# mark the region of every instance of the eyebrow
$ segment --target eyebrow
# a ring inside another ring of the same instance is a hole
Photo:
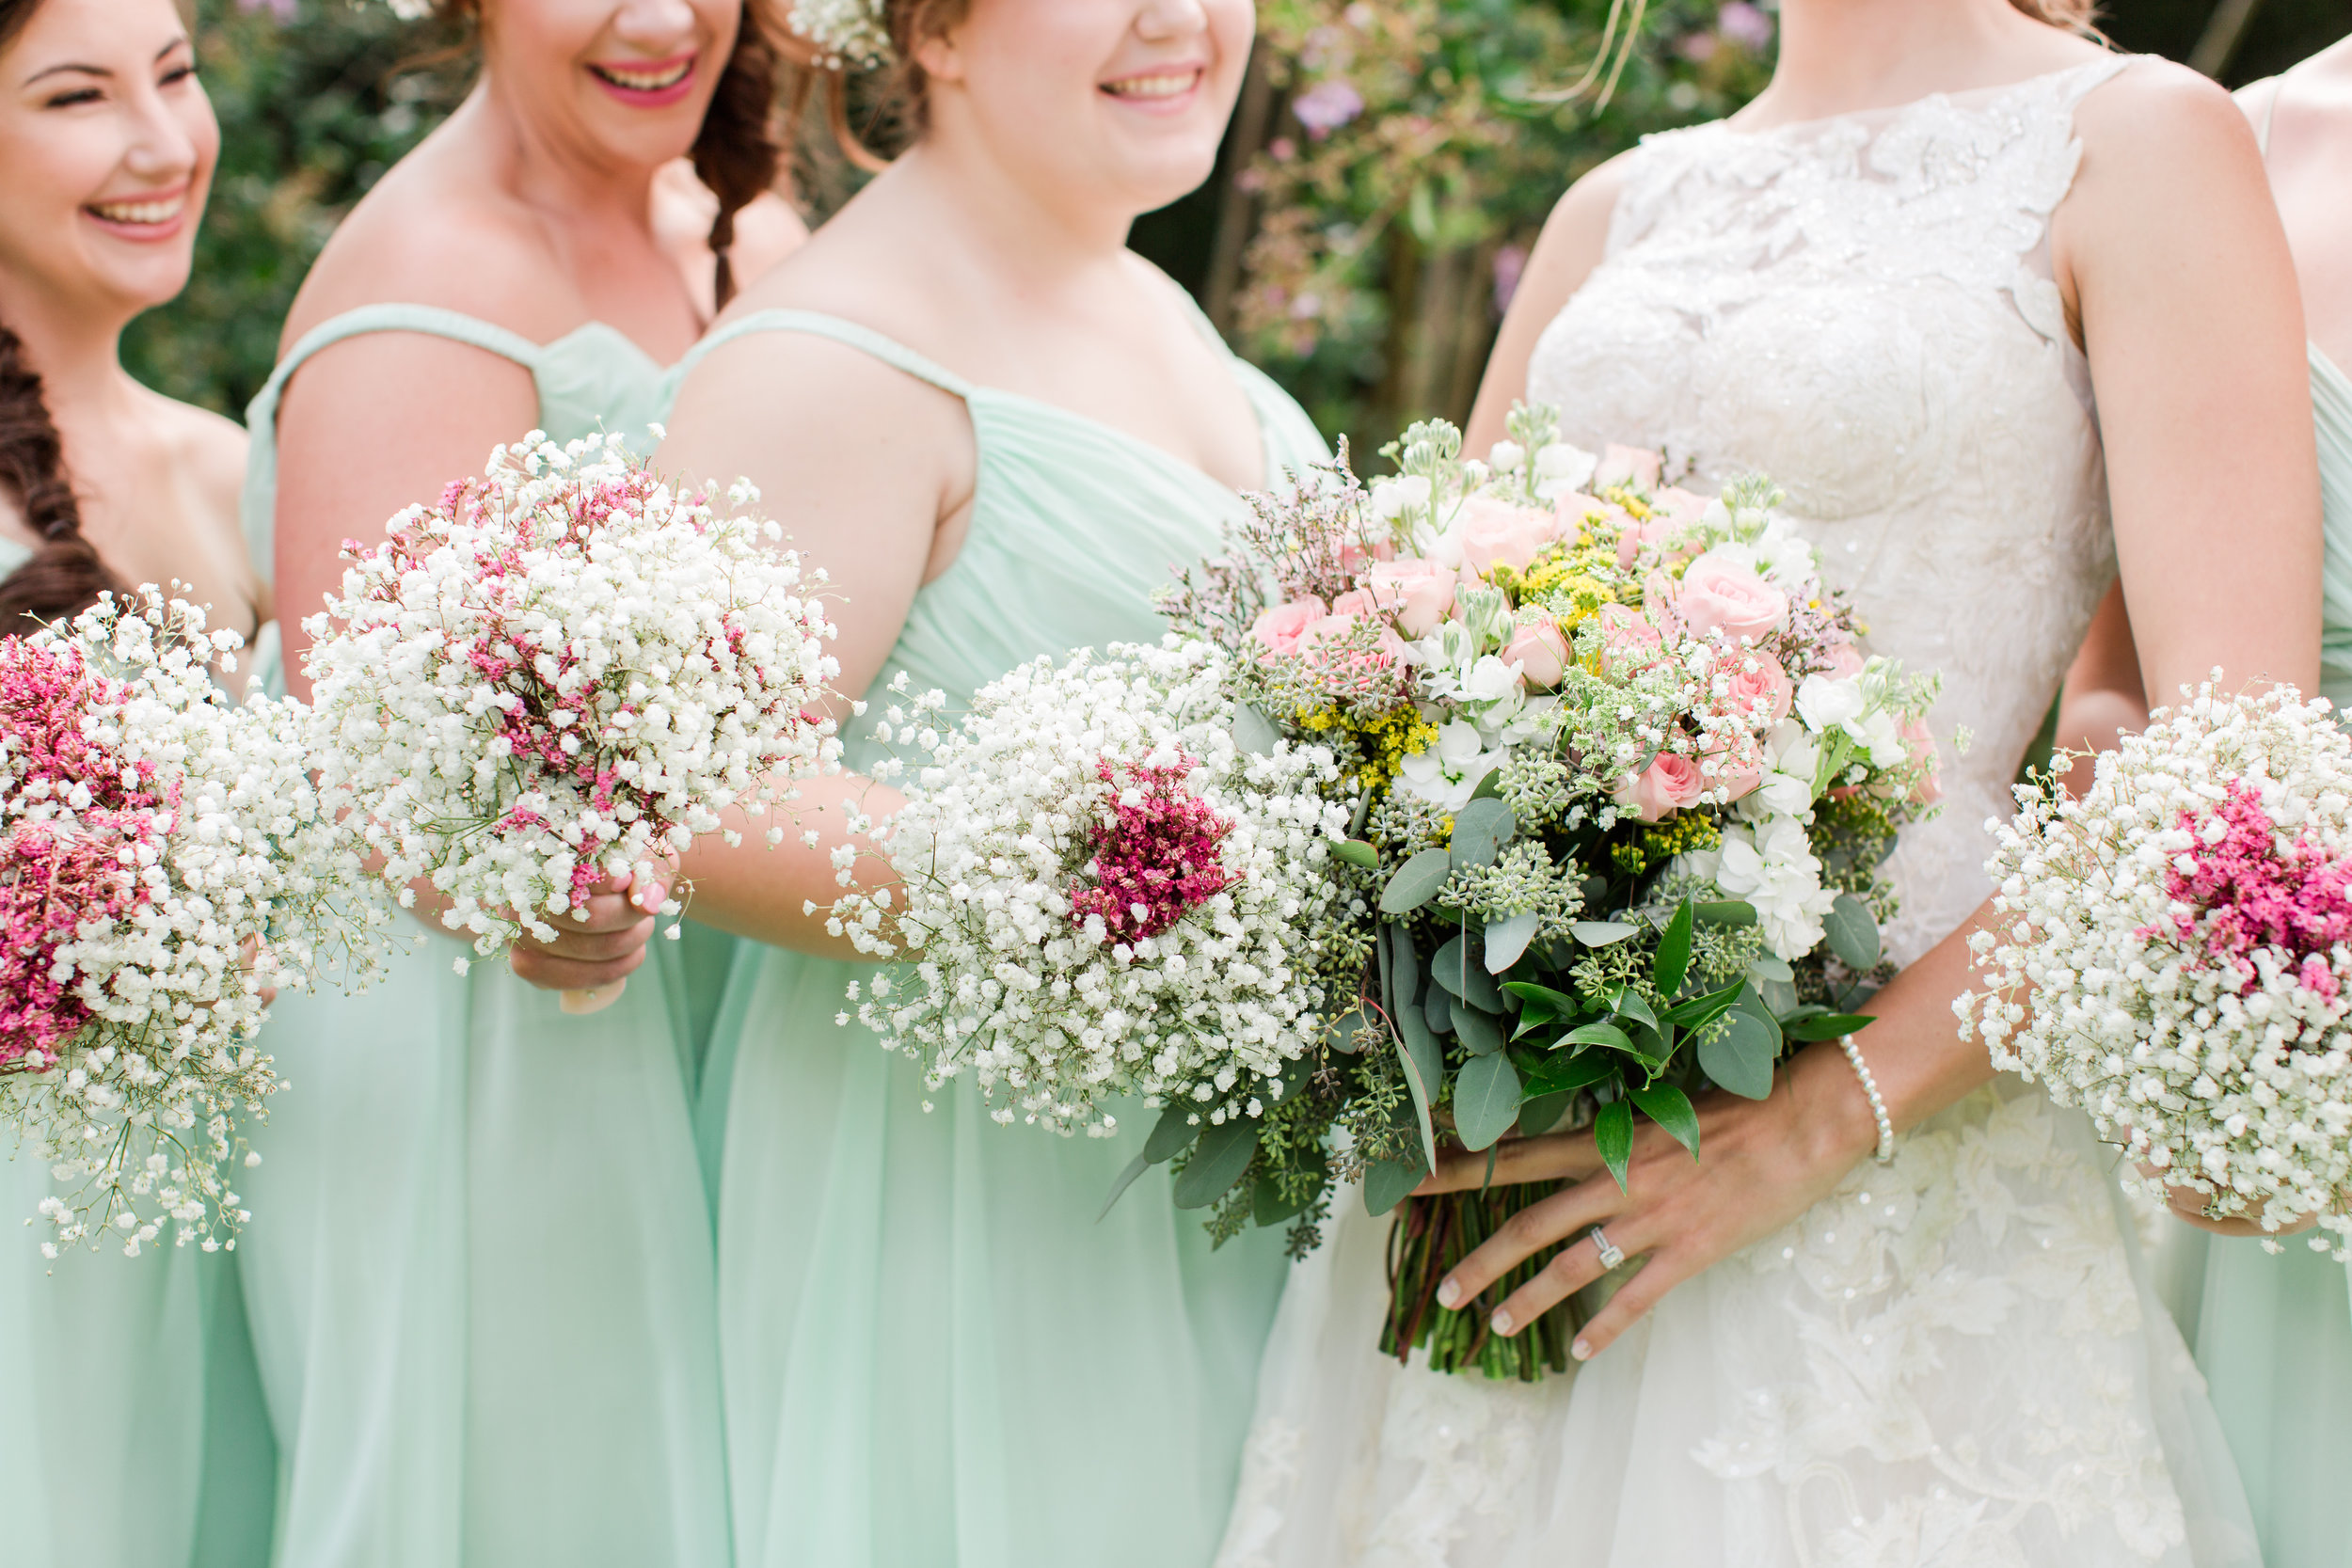
[[[78,73],[103,78],[112,77],[112,71],[107,68],[80,63],[69,62],[46,68],[24,79],[25,87],[50,76],[64,73]],[[167,43],[154,58],[158,62],[178,49],[189,45],[190,41],[184,33]]]

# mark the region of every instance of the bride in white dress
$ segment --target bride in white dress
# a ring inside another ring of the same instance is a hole
[[[1873,650],[1943,674],[1944,816],[1906,833],[1887,870],[1903,901],[1885,942],[1905,971],[1867,1007],[1880,1021],[1857,1038],[1901,1134],[1886,1165],[1859,1081],[1834,1043],[1794,1056],[1771,1100],[1704,1103],[1702,1161],[1646,1131],[1623,1196],[1580,1135],[1526,1140],[1502,1153],[1495,1180],[1566,1180],[1453,1276],[1463,1301],[1538,1247],[1574,1239],[1544,1275],[1495,1307],[1519,1324],[1603,1275],[1591,1227],[1643,1262],[1581,1333],[1575,1374],[1528,1387],[1403,1368],[1376,1354],[1386,1227],[1350,1200],[1325,1247],[1295,1273],[1277,1323],[1220,1568],[2093,1568],[2257,1563],[2242,1495],[2193,1365],[2142,1282],[2109,1148],[1958,1038],[1949,1004],[1966,986],[1965,932],[1988,892],[1985,831],[2118,563],[2153,691],[2224,668],[2231,681],[2317,678],[2319,531],[2299,313],[2287,256],[2246,123],[2217,87],[2163,62],[2121,57],[2001,0],[1786,0],[1775,83],[1735,120],[1657,136],[1581,182],[1559,205],[1506,324],[1465,449],[1483,452],[1515,395],[1560,404],[1567,439],[1661,446],[1709,485],[1757,469],[1780,481],[1832,578],[1852,590]],[[1477,1185],[1483,1154],[1449,1163],[1438,1184]]]

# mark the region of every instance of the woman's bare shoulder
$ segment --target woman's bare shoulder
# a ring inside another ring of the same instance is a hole
[[[240,537],[239,513],[248,445],[245,426],[214,411],[185,404],[151,390],[148,395],[155,430],[183,488],[199,501],[203,524],[231,537]]]

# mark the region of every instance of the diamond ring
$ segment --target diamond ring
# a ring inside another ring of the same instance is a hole
[[[1609,1241],[1599,1226],[1596,1225],[1590,1227],[1589,1234],[1596,1246],[1598,1259],[1605,1270],[1613,1271],[1625,1262],[1625,1255],[1622,1250]]]

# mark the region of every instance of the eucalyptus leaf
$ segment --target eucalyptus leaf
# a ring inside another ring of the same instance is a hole
[[[1597,1149],[1621,1190],[1625,1190],[1632,1139],[1632,1112],[1628,1101],[1618,1099],[1600,1108],[1597,1116],[1594,1128]]]
[[[1374,1016],[1359,1006],[1338,1015],[1325,1024],[1324,1042],[1327,1048],[1342,1054],[1358,1054],[1361,1049],[1357,1037],[1367,1028],[1377,1030],[1379,1024]]]
[[[1490,1146],[1516,1123],[1522,1096],[1518,1072],[1506,1055],[1499,1053],[1475,1057],[1462,1066],[1455,1077],[1453,1104],[1456,1133],[1465,1148],[1475,1151]]]
[[[1400,1003],[1409,1003],[1421,993],[1421,975],[1420,961],[1414,948],[1408,925],[1403,919],[1389,923],[1384,929],[1390,961],[1396,976],[1395,983],[1396,994]]]
[[[1375,1218],[1390,1213],[1429,1174],[1430,1166],[1415,1160],[1375,1162],[1367,1166],[1363,1185],[1363,1196],[1367,1212]]]
[[[1418,1013],[1408,1009],[1397,1015],[1405,1044],[1397,1056],[1411,1096],[1423,1159],[1427,1167],[1434,1170],[1436,1150],[1432,1114],[1442,1068],[1442,1053],[1438,1042]]]
[[[1749,975],[1759,981],[1793,982],[1794,971],[1787,961],[1768,953],[1761,955],[1752,961],[1747,972]]]
[[[1470,800],[1454,816],[1450,853],[1452,865],[1456,869],[1481,867],[1491,864],[1501,847],[1516,835],[1516,819],[1508,805],[1497,798]]]
[[[1446,849],[1434,847],[1419,851],[1392,873],[1382,893],[1378,908],[1382,913],[1394,916],[1408,913],[1427,903],[1443,887],[1453,864]]]
[[[1641,929],[1638,926],[1625,923],[1603,921],[1584,921],[1574,923],[1571,927],[1572,934],[1578,942],[1588,947],[1609,946],[1634,935]]]
[[[1457,997],[1491,1014],[1501,1015],[1505,1009],[1502,990],[1472,950],[1479,939],[1467,931],[1447,941],[1431,961],[1432,979]]]
[[[1756,924],[1757,914],[1752,904],[1739,900],[1698,902],[1694,907],[1695,917],[1700,923],[1735,927],[1748,927]]]
[[[1108,1213],[1127,1189],[1153,1164],[1145,1153],[1138,1153],[1118,1174],[1097,1215],[1097,1224]]]
[[[1757,1019],[1765,1026],[1772,1053],[1777,1056],[1784,1044],[1783,1031],[1775,1014],[1754,981],[1743,984],[1732,1010],[1746,1013]]]
[[[1372,845],[1359,840],[1349,839],[1331,841],[1331,852],[1335,858],[1353,865],[1366,869],[1376,869],[1378,863],[1377,849]]]
[[[1305,1195],[1295,1199],[1286,1199],[1281,1196],[1279,1185],[1271,1176],[1261,1178],[1255,1185],[1252,1196],[1252,1220],[1257,1227],[1269,1228],[1280,1224],[1303,1211],[1311,1199],[1311,1195]]]
[[[1279,736],[1271,721],[1257,707],[1244,704],[1236,707],[1233,728],[1235,742],[1244,752],[1261,755],[1271,755],[1279,745]]]
[[[1484,960],[1488,973],[1498,974],[1503,973],[1518,960],[1534,936],[1539,923],[1539,915],[1531,911],[1513,915],[1486,927],[1484,935]]]
[[[1500,1053],[1503,1044],[1502,1033],[1497,1021],[1473,1007],[1464,1006],[1451,1009],[1452,1023],[1464,1049],[1474,1058],[1484,1058]]]
[[[1480,780],[1472,791],[1471,800],[1499,798],[1500,792],[1500,779],[1501,768],[1497,767],[1489,769]]]
[[[1173,1206],[1182,1209],[1201,1209],[1216,1203],[1242,1178],[1255,1153],[1260,1140],[1260,1128],[1254,1120],[1236,1118],[1218,1126],[1205,1128],[1190,1161],[1177,1177],[1173,1188]]]
[[[1856,972],[1868,971],[1881,960],[1881,941],[1877,922],[1867,906],[1851,892],[1838,894],[1823,924],[1829,947],[1843,963]]]
[[[1636,1106],[1689,1150],[1695,1160],[1699,1155],[1700,1127],[1693,1106],[1683,1090],[1665,1083],[1647,1085],[1628,1085],[1628,1096]]]
[[[1679,991],[1686,977],[1692,946],[1695,915],[1693,902],[1686,897],[1678,907],[1661,934],[1653,967],[1653,982],[1661,996],[1672,998]]]
[[[1192,1143],[1201,1131],[1201,1125],[1189,1119],[1197,1113],[1180,1101],[1165,1108],[1148,1137],[1142,1155],[1151,1164],[1165,1163]]]
[[[1433,985],[1429,988],[1421,1007],[1428,1026],[1433,1034],[1443,1035],[1454,1033],[1451,998],[1442,987]]]
[[[1774,1051],[1771,1033],[1753,1014],[1736,1009],[1724,1013],[1715,1026],[1700,1037],[1697,1049],[1698,1063],[1710,1080],[1729,1092],[1756,1101],[1767,1098],[1772,1089]]]

